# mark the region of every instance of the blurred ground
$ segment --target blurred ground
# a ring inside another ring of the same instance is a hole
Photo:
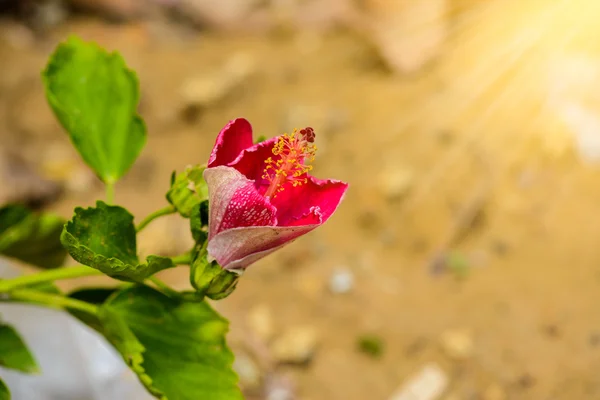
[[[318,149],[314,175],[347,180],[352,187],[339,211],[324,227],[248,269],[234,295],[215,306],[232,321],[231,343],[241,361],[237,366],[250,398],[262,399],[265,385],[274,400],[283,378],[289,379],[298,398],[305,400],[427,399],[600,399],[600,313],[600,213],[600,118],[600,45],[597,39],[600,10],[592,1],[462,1],[435,12],[442,2],[390,2],[366,0],[358,11],[375,17],[357,31],[355,14],[343,14],[345,23],[294,26],[287,29],[233,29],[215,22],[203,31],[162,15],[111,23],[101,16],[59,16],[38,32],[9,17],[0,21],[0,149],[20,156],[45,179],[64,182],[64,194],[50,208],[69,218],[75,205],[92,205],[104,192],[79,159],[45,103],[39,74],[54,46],[72,32],[122,52],[129,65],[139,73],[142,91],[141,112],[149,128],[148,144],[135,166],[118,186],[116,200],[140,218],[166,204],[164,197],[172,170],[206,161],[217,131],[229,120],[242,115],[253,123],[256,135],[272,136],[309,125],[316,128]],[[168,218],[149,227],[139,244],[145,251],[180,252],[187,248],[187,226]],[[392,397],[427,365],[439,367],[449,382],[440,396]],[[358,349],[357,341],[366,334],[383,343],[382,356],[376,359]],[[186,271],[164,275],[175,286],[187,286]],[[254,372],[264,374],[264,381],[254,379]]]

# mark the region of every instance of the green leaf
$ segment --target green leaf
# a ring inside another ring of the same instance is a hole
[[[10,400],[11,397],[10,392],[8,388],[4,382],[0,378],[0,400]]]
[[[243,398],[237,386],[237,377],[232,369],[233,355],[225,344],[225,335],[228,330],[228,322],[220,316],[205,302],[186,302],[180,299],[170,298],[146,286],[139,286],[123,290],[111,297],[100,309],[100,317],[104,324],[106,337],[121,353],[124,359],[137,374],[150,392],[161,399],[176,400],[239,400]]]
[[[18,259],[27,263],[44,268],[54,268],[62,265],[67,254],[60,241],[60,236],[65,220],[53,214],[38,214],[20,205],[8,205],[0,208],[0,254]]]
[[[0,323],[0,366],[16,370],[27,373],[38,373],[39,369],[36,362],[18,333],[10,326],[2,323]]]
[[[170,258],[157,256],[148,256],[145,263],[139,263],[136,251],[136,233],[132,215],[122,207],[106,205],[103,201],[98,201],[95,208],[76,208],[74,218],[65,225],[61,237],[62,242],[71,256],[80,263],[99,270],[112,277],[127,281],[141,281],[157,272],[174,266]]]
[[[91,288],[86,288],[78,289],[68,294],[68,296],[75,299],[98,305],[103,303],[114,293],[119,289],[114,288],[101,287],[95,287]],[[68,309],[69,313],[87,325],[99,332],[102,333],[104,332],[102,325],[98,317],[78,310]]]
[[[52,55],[43,75],[47,99],[57,118],[69,134],[72,142],[86,162],[104,182],[112,184],[122,177],[132,165],[144,146],[146,139],[146,126],[136,111],[139,99],[139,84],[135,73],[127,67],[122,57],[116,52],[108,53],[96,44],[85,42],[75,37],[71,37],[65,42],[60,44]]]
[[[177,210],[183,217],[189,218],[194,207],[208,199],[208,189],[206,183],[203,178],[203,173],[206,167],[204,166],[189,166],[185,171],[171,179],[171,187],[166,195],[167,199]]]

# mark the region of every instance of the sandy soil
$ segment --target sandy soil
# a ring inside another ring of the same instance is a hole
[[[596,167],[581,162],[573,149],[571,136],[538,97],[540,85],[522,86],[533,79],[547,60],[546,53],[526,53],[520,64],[498,67],[491,51],[475,58],[471,52],[483,47],[476,34],[468,45],[452,36],[437,62],[412,76],[393,76],[380,65],[371,48],[351,33],[274,35],[268,37],[195,35],[153,24],[110,25],[94,20],[72,20],[34,41],[15,39],[15,23],[0,23],[0,123],[4,144],[19,147],[47,175],[83,169],[44,102],[39,73],[56,43],[72,32],[122,52],[128,63],[139,73],[143,94],[141,112],[149,127],[148,144],[135,167],[118,186],[116,200],[140,218],[166,204],[164,197],[172,170],[206,160],[217,132],[228,120],[242,115],[252,122],[257,134],[274,135],[310,124],[319,137],[315,175],[350,181],[351,189],[337,214],[324,227],[248,269],[235,293],[215,306],[232,321],[232,347],[241,352],[247,344],[247,317],[255,305],[265,304],[273,315],[276,334],[304,325],[317,328],[320,345],[308,366],[277,368],[296,382],[299,398],[306,400],[345,399],[387,399],[406,380],[430,362],[437,363],[451,379],[446,399],[600,399],[600,320],[596,300],[600,300],[600,213],[600,175]],[[102,187],[91,181],[81,192],[70,191],[52,208],[68,218],[75,205],[89,205],[104,197]],[[203,106],[192,110],[180,90],[197,80],[224,81],[223,97],[215,100],[202,87],[196,95],[208,98]],[[373,359],[357,350],[356,339],[365,333],[379,336],[385,344],[382,358]],[[355,276],[351,292],[337,295],[329,290],[330,277],[342,267]],[[160,224],[143,239],[149,244],[168,240],[175,247],[186,243],[178,230],[166,232]],[[473,345],[461,356],[454,356],[443,336],[456,330]],[[185,270],[164,275],[175,286],[187,285]],[[465,263],[441,262],[450,253],[467,259]],[[481,23],[481,31],[512,27]],[[66,165],[57,167],[50,148]],[[224,65],[238,66],[232,76]]]

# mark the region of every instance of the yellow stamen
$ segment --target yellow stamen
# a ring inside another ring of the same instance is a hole
[[[312,166],[304,164],[305,162],[314,160],[317,147],[313,144],[314,140],[314,132],[311,128],[307,128],[300,131],[296,129],[290,134],[286,133],[279,137],[272,150],[273,155],[279,157],[275,163],[272,157],[268,157],[265,161],[266,166],[263,172],[262,177],[270,183],[265,193],[265,197],[272,198],[278,193],[284,190],[284,186],[288,181],[295,187],[305,184],[309,181],[305,176],[308,172],[312,170]]]

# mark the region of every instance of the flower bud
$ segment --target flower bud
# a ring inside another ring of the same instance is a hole
[[[208,262],[206,248],[202,248],[198,253],[191,265],[190,277],[190,281],[192,285],[200,295],[206,296],[214,300],[219,300],[225,298],[233,292],[241,275],[242,270],[225,270],[216,261]]]

